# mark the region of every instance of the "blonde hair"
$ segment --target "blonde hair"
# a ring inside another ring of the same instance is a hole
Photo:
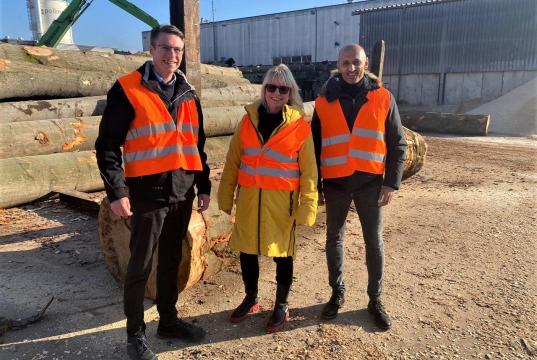
[[[261,94],[261,102],[264,107],[267,108],[265,97],[266,91],[266,85],[272,82],[274,78],[278,79],[281,84],[290,88],[289,95],[288,105],[296,106],[301,109],[303,108],[303,102],[299,93],[299,88],[289,68],[285,64],[281,64],[273,67],[268,70],[265,75],[262,83]]]

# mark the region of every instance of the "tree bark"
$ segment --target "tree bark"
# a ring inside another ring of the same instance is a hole
[[[32,121],[54,119],[93,116],[102,115],[106,104],[106,96],[94,96],[75,98],[58,99],[8,102],[0,103],[0,124],[25,121]]]
[[[402,123],[408,128],[415,131],[437,133],[482,136],[487,136],[490,119],[490,115],[474,115],[445,113],[425,112],[413,111],[400,111]]]
[[[219,271],[224,261],[216,255],[227,245],[232,229],[232,218],[219,210],[216,200],[213,198],[207,211],[199,214],[196,210],[192,210],[192,216],[188,229],[186,238],[182,240],[182,249],[181,260],[177,282],[180,291],[190,287],[206,276]],[[119,284],[123,286],[130,254],[129,248],[130,232],[130,220],[118,217],[111,211],[108,199],[104,199],[101,204],[98,221],[99,225],[98,230],[106,265],[112,275]],[[158,249],[153,256],[152,268],[146,288],[145,297],[152,299],[156,298],[156,270],[158,254]],[[214,194],[216,193],[218,184],[213,183]]]
[[[94,151],[89,151],[12,158],[0,160],[0,203],[0,208],[10,207],[33,201],[54,191],[65,189],[86,192],[102,190],[103,186],[97,166]]]
[[[71,118],[51,120],[28,121],[4,124],[0,124],[0,159],[24,156],[31,156],[76,151],[93,150],[101,118],[99,115],[94,117],[76,118]]]

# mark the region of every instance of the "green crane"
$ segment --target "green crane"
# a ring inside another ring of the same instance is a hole
[[[60,15],[50,26],[49,28],[37,43],[38,46],[42,46],[55,47],[60,41],[68,30],[72,26],[91,4],[94,0],[72,0],[65,10]],[[158,21],[150,15],[127,0],[108,0],[119,7],[147,24],[152,28],[159,26]]]

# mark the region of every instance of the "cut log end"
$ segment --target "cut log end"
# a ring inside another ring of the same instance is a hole
[[[194,285],[201,279],[218,272],[222,265],[222,260],[211,250],[223,243],[227,243],[231,235],[231,218],[217,209],[216,201],[211,203],[215,203],[203,215],[193,210],[186,237],[182,242],[182,251],[177,282],[179,292]],[[106,266],[119,285],[123,286],[130,255],[129,247],[130,237],[130,220],[121,219],[111,211],[109,201],[105,198],[101,204],[98,220],[99,224],[98,231]],[[153,257],[152,269],[147,283],[145,297],[152,299],[156,299],[156,272],[158,253],[158,248]]]

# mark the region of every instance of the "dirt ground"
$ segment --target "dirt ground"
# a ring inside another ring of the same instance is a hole
[[[469,138],[428,136],[429,153],[424,169],[404,183],[394,202],[387,208],[385,222],[386,273],[384,301],[394,323],[389,332],[378,332],[365,309],[367,304],[364,247],[356,214],[351,212],[346,232],[346,267],[347,301],[336,320],[325,322],[318,318],[323,304],[329,297],[324,245],[325,219],[324,209],[320,210],[315,227],[299,229],[297,241],[299,249],[295,264],[295,282],[290,296],[291,320],[286,331],[273,335],[264,334],[264,325],[273,303],[275,288],[274,263],[266,258],[261,263],[260,300],[264,311],[237,325],[228,322],[229,313],[242,299],[242,284],[236,259],[218,274],[181,294],[178,305],[181,316],[208,329],[207,341],[198,345],[160,339],[155,336],[158,317],[155,307],[148,300],[146,315],[148,338],[161,359],[525,359],[537,357],[537,138]],[[100,250],[95,217],[67,208],[56,200],[0,211],[0,316],[28,316],[46,303],[52,295],[56,298],[41,322],[0,337],[0,359],[125,359],[125,325],[122,309],[122,292],[106,270]]]

